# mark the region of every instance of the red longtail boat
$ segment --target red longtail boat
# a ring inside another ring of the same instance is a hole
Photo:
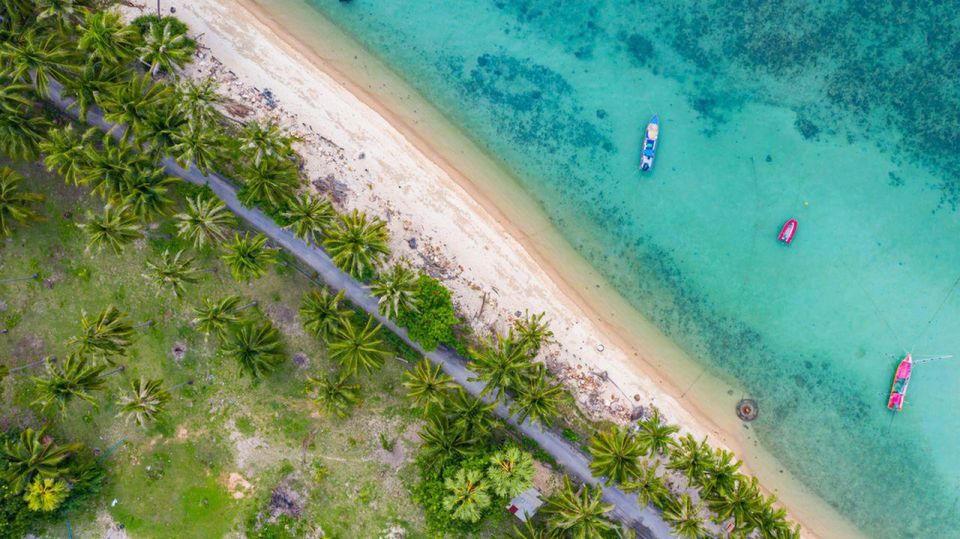
[[[913,363],[912,356],[908,353],[904,359],[899,364],[896,370],[887,406],[890,410],[901,411],[903,407],[906,393],[911,376]]]
[[[798,223],[796,219],[790,218],[782,227],[778,239],[788,245],[791,244],[798,227]]]

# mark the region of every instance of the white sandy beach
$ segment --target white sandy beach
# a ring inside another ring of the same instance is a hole
[[[405,119],[291,35],[252,3],[238,0],[164,0],[164,12],[173,5],[177,16],[187,23],[203,48],[187,74],[216,77],[221,83],[221,91],[236,101],[227,107],[237,117],[273,114],[305,139],[297,148],[305,158],[305,175],[318,190],[335,194],[339,208],[357,207],[386,219],[390,227],[392,252],[442,280],[452,291],[459,310],[480,334],[506,329],[509,322],[525,310],[547,312],[556,341],[545,348],[544,360],[575,392],[578,400],[592,415],[625,422],[636,406],[659,408],[670,421],[698,437],[709,436],[711,443],[728,447],[744,459],[745,436],[735,418],[721,425],[709,418],[717,411],[697,409],[691,401],[679,398],[694,386],[677,388],[656,366],[684,355],[649,325],[628,317],[624,303],[596,294],[590,284],[572,282],[565,276],[591,270],[568,248],[559,256],[573,267],[558,271],[554,256],[543,256],[549,248],[516,225],[449,159],[403,125]],[[791,517],[805,522],[804,535],[851,536],[855,531],[835,528],[844,524],[825,504],[795,489],[786,488],[778,493],[790,507]],[[781,483],[764,482],[772,491],[789,482],[780,477]],[[747,458],[747,463],[763,472],[763,463]]]

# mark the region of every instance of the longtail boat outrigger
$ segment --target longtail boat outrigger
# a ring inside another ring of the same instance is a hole
[[[645,138],[641,155],[641,159],[639,167],[641,171],[649,171],[653,166],[659,131],[659,124],[658,115],[654,115],[651,119],[645,131]]]
[[[904,403],[905,396],[911,376],[913,364],[912,355],[908,353],[904,359],[899,364],[896,370],[887,405],[888,409],[896,411],[902,411]]]

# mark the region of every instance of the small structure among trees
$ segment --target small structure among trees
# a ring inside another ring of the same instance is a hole
[[[539,508],[544,504],[540,496],[540,491],[534,487],[530,487],[510,500],[507,511],[515,515],[521,522],[525,522],[534,516]]]

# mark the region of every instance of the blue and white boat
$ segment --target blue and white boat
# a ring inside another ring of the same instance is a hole
[[[646,129],[644,142],[639,167],[641,171],[649,171],[653,166],[659,131],[659,124],[658,115],[654,115],[651,119]]]

